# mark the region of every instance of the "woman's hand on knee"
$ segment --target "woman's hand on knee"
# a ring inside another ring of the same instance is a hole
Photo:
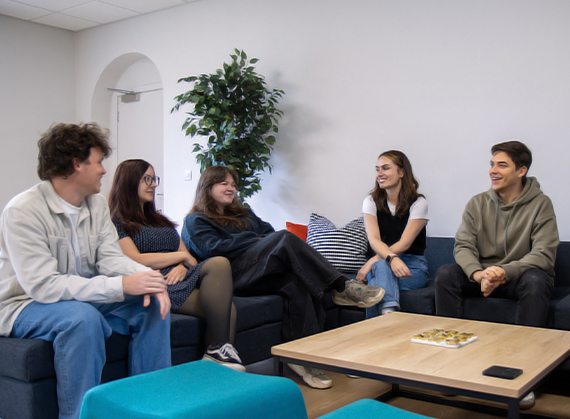
[[[395,275],[400,278],[403,277],[411,277],[411,273],[409,269],[405,263],[398,257],[394,257],[391,262],[390,266]]]

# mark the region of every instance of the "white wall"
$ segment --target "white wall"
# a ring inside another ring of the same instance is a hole
[[[75,122],[74,33],[65,30],[53,28],[0,15],[0,177],[2,186],[0,188],[0,209],[2,209],[13,196],[38,182],[39,178],[36,173],[37,161],[37,141],[53,122]]]
[[[80,32],[75,37],[77,120],[90,120],[93,91],[104,68],[122,54],[141,53],[157,65],[164,87],[165,213],[180,223],[192,202],[198,171],[191,153],[193,140],[184,137],[180,129],[184,113],[169,115],[173,97],[188,88],[175,82],[180,77],[216,71],[237,46],[253,57],[261,58],[256,70],[265,75],[269,86],[286,90],[281,108],[285,111],[273,160],[274,174],[264,176],[263,189],[250,203],[259,215],[281,229],[287,220],[305,224],[312,209],[342,224],[359,215],[361,201],[373,185],[373,168],[378,153],[394,147],[407,153],[430,204],[429,235],[453,236],[465,204],[471,196],[490,187],[487,172],[491,144],[515,138],[525,142],[533,152],[535,161],[529,173],[538,177],[544,191],[553,199],[562,239],[570,240],[569,199],[564,180],[570,175],[566,159],[569,151],[570,113],[570,2],[559,0],[476,0],[468,2],[449,0],[287,0],[206,0]],[[194,169],[194,181],[183,181],[185,169]]]

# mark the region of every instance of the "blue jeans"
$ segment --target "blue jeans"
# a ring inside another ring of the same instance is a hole
[[[12,328],[11,337],[41,339],[52,342],[54,351],[54,364],[56,375],[59,412],[59,418],[79,418],[80,409],[85,392],[100,383],[102,370],[106,360],[105,341],[114,331],[120,334],[131,335],[129,350],[129,375],[133,375],[169,367],[171,363],[170,340],[170,317],[163,321],[160,315],[160,307],[156,298],[152,298],[149,307],[143,307],[143,296],[126,296],[123,302],[104,304],[94,304],[72,300],[46,304],[33,302],[24,308],[17,318]]]
[[[383,259],[375,263],[367,277],[369,285],[381,287],[385,290],[385,295],[382,301],[377,305],[366,309],[366,318],[370,318],[378,316],[383,308],[388,308],[390,307],[399,308],[400,290],[406,290],[419,289],[424,288],[429,277],[427,262],[425,256],[406,254],[398,256],[407,266],[412,276],[408,277],[399,278],[395,276],[391,268]]]

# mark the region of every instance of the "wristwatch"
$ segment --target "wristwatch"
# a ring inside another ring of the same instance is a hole
[[[386,256],[385,260],[388,265],[390,265],[393,259],[399,257],[396,255],[390,255]]]
[[[184,262],[181,263],[183,267],[184,266],[187,270],[190,270],[192,267],[189,263],[184,261]]]

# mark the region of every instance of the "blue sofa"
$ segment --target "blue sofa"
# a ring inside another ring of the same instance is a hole
[[[56,396],[56,382],[53,364],[53,350],[50,343],[41,340],[0,338],[0,419],[56,419],[58,411]],[[245,365],[271,357],[271,346],[281,343],[282,299],[278,296],[260,296],[256,297],[235,297],[234,302],[238,312],[236,346]],[[435,305],[433,280],[438,267],[446,263],[453,263],[453,238],[428,237],[426,254],[431,278],[426,288],[402,292],[400,303],[403,311],[431,315],[435,314]],[[204,347],[205,326],[203,322],[195,317],[173,314],[171,321],[171,337],[172,359],[174,365],[202,358]],[[556,263],[556,284],[551,303],[548,327],[570,330],[570,242],[564,242],[559,245]],[[469,319],[509,323],[513,323],[516,305],[512,300],[474,298],[465,300],[464,317]],[[102,383],[127,376],[128,337],[114,334],[106,342],[107,360],[102,377]],[[327,314],[325,328],[330,329],[365,319],[363,309],[335,306],[330,295],[326,293],[324,303]]]
[[[430,277],[426,288],[420,290],[406,291],[401,292],[400,304],[403,311],[422,314],[435,314],[434,281],[438,267],[448,263],[455,263],[453,256],[454,238],[428,237],[426,255]],[[561,242],[558,247],[555,265],[555,284],[551,299],[547,327],[562,330],[570,330],[570,242]],[[516,316],[516,301],[499,298],[465,298],[463,308],[463,318],[473,320],[485,321],[510,324],[515,324]],[[365,317],[363,309],[342,308],[340,315],[340,326],[363,320]]]

